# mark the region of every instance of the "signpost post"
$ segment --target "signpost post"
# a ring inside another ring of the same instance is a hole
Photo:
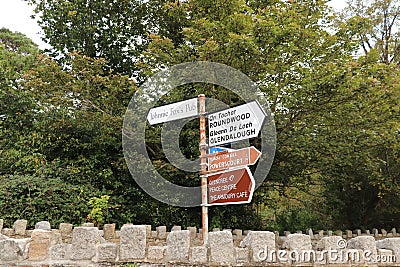
[[[200,142],[199,146],[200,150],[200,156],[201,164],[200,162],[201,172],[201,182],[202,204],[202,240],[205,245],[208,238],[208,217],[207,194],[207,151],[206,134],[205,111],[205,94],[201,94],[197,97],[199,98],[200,114]]]

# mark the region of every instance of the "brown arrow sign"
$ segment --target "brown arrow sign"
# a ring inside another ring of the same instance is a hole
[[[250,203],[252,198],[255,186],[255,182],[251,172],[248,167],[239,169],[226,171],[214,174],[208,176],[208,205],[218,205],[237,204]]]
[[[237,150],[233,150],[225,151],[214,154],[210,154],[208,157],[208,171],[217,171],[224,170],[237,167],[251,165],[255,164],[258,160],[262,153],[257,149],[253,146]]]

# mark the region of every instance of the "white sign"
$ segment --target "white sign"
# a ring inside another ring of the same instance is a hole
[[[259,133],[266,115],[257,100],[249,103],[232,108],[213,113],[208,116],[209,138],[209,146],[214,146],[234,142],[245,139],[256,137]]]
[[[198,99],[196,98],[191,99],[162,106],[150,109],[150,110],[147,116],[147,119],[150,125],[166,122],[194,116],[198,115],[198,109],[197,107]]]

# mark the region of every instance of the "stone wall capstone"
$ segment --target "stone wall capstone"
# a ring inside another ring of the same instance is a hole
[[[139,266],[197,266],[326,266],[400,266],[400,234],[394,229],[387,231],[380,230],[377,236],[376,230],[363,232],[359,229],[343,232],[339,230],[333,231],[313,231],[308,228],[305,235],[298,231],[294,234],[287,232],[282,237],[278,232],[245,230],[237,229],[233,230],[227,229],[220,231],[216,229],[210,233],[206,244],[202,245],[201,230],[194,227],[189,227],[184,231],[182,227],[174,226],[169,233],[165,226],[159,226],[153,231],[151,225],[137,225],[127,224],[122,226],[121,230],[116,230],[116,224],[105,224],[101,230],[89,223],[75,227],[70,224],[60,224],[59,229],[49,229],[49,222],[45,221],[37,223],[34,229],[27,229],[24,220],[18,220],[9,228],[2,228],[0,236],[0,267],[7,266],[29,267],[58,266],[70,267],[87,266],[99,267],[118,266],[135,262]],[[277,256],[287,255],[285,259]]]
[[[96,253],[96,248],[99,243],[100,245],[100,236],[98,228],[94,227],[74,227],[72,236],[71,257],[72,260],[91,260],[95,257]]]
[[[243,240],[240,244],[240,247],[248,247],[250,250],[250,255],[252,255],[252,261],[256,262],[260,262],[262,258],[262,257],[259,256],[262,250],[263,251],[271,251],[276,249],[275,235],[273,232],[265,231],[250,231]]]
[[[190,240],[190,231],[188,230],[173,230],[167,237],[166,242],[167,246],[166,250],[167,258],[170,261],[174,261],[185,262],[189,260]]]
[[[208,238],[208,244],[207,244],[210,249],[210,262],[226,263],[230,263],[234,262],[234,249],[232,235],[230,231],[225,230],[223,231],[210,232]]]
[[[120,260],[125,261],[141,259],[145,259],[146,249],[146,225],[131,225],[127,224],[129,225],[125,225],[121,228],[120,237]]]

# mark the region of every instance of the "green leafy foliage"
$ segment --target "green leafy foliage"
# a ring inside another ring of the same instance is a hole
[[[85,202],[88,197],[97,194],[97,188],[86,186],[78,186],[67,183],[58,178],[52,178],[41,175],[2,175],[0,178],[0,191],[1,216],[5,221],[6,225],[11,226],[18,219],[27,219],[30,227],[34,226],[38,221],[49,220],[54,228],[61,223],[66,222],[83,223],[85,216],[89,210]]]
[[[91,197],[87,203],[90,208],[91,208],[90,212],[87,216],[87,219],[92,222],[97,226],[101,225],[104,221],[104,217],[107,216],[109,207],[109,200],[110,196],[106,195],[103,195],[99,197]]]
[[[398,26],[399,28],[400,2],[397,0],[373,0],[367,1],[355,0],[353,1],[347,1],[347,7],[340,12],[337,21],[338,24],[345,24],[354,41],[358,43],[360,49],[359,53],[366,55],[370,53],[378,52],[378,58],[381,63],[388,64],[399,64],[399,37]]]
[[[125,74],[133,74],[135,70],[133,67],[134,58],[137,57],[146,41],[144,31],[144,25],[146,7],[139,1],[128,0],[108,1],[88,1],[84,0],[62,1],[54,1],[26,0],[30,3],[35,5],[35,12],[39,18],[38,22],[45,34],[44,40],[52,46],[52,51],[55,56],[60,54],[64,56],[68,53],[76,51],[80,51],[85,55],[94,58],[107,58],[110,68]]]
[[[154,200],[139,188],[125,166],[121,144],[121,129],[125,110],[137,86],[154,72],[179,63],[204,60],[223,63],[244,72],[257,84],[268,100],[275,118],[278,142],[274,163],[266,180],[257,191],[251,204],[210,207],[210,227],[287,230],[341,228],[395,227],[400,217],[399,195],[400,151],[399,128],[400,70],[396,64],[395,40],[376,44],[364,57],[352,58],[367,33],[370,37],[383,13],[373,13],[371,18],[354,17],[335,28],[326,1],[213,1],[205,0],[175,1],[153,0],[146,2],[116,1],[36,1],[35,3],[47,39],[54,48],[54,53],[62,53],[63,61],[57,61],[47,55],[39,55],[36,47],[24,36],[4,30],[0,30],[0,180],[0,205],[5,207],[0,216],[10,221],[23,215],[31,216],[33,220],[48,219],[55,223],[67,218],[78,225],[90,213],[89,219],[101,224],[110,221],[120,224],[131,222],[138,224],[200,226],[200,209],[172,207]],[[146,127],[146,147],[155,169],[168,180],[180,185],[199,186],[198,174],[179,170],[169,162],[161,144],[161,125]],[[175,89],[160,99],[157,106],[196,97],[200,92],[234,107],[244,101],[225,88],[208,84],[188,84]],[[198,158],[198,121],[192,120],[179,132],[181,152],[188,159]],[[75,213],[62,205],[63,201],[77,208]],[[146,172],[150,167],[137,162],[138,168]],[[261,140],[255,138],[252,142],[256,147]],[[50,206],[63,208],[49,210],[43,208]],[[375,3],[375,11],[383,7]]]

